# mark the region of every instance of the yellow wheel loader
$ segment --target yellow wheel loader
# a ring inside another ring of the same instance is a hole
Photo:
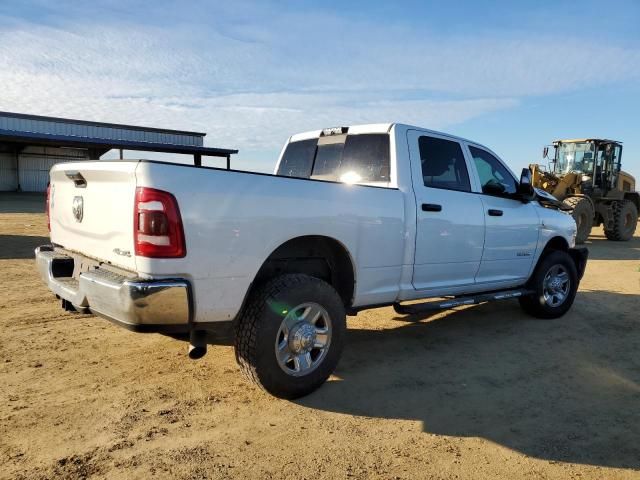
[[[589,236],[592,226],[603,225],[605,234],[609,240],[626,241],[633,237],[637,225],[640,206],[640,194],[635,191],[635,178],[621,169],[622,143],[615,140],[592,139],[559,140],[552,142],[555,152],[548,169],[542,165],[530,164],[533,186],[546,191],[563,203],[572,213],[577,225],[576,243],[584,243]],[[548,159],[549,147],[544,147],[543,157]]]

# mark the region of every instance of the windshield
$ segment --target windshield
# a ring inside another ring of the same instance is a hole
[[[555,174],[564,174],[572,172],[583,173],[590,173],[593,167],[594,149],[594,145],[590,142],[577,142],[573,143],[560,143],[556,148],[556,162],[554,168]]]

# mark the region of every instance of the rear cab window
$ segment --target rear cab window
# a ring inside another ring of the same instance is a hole
[[[378,186],[388,186],[390,181],[390,141],[388,133],[355,134],[339,133],[289,143],[284,151],[276,174],[282,176]]]
[[[280,162],[277,175],[301,178],[310,178],[311,171],[316,150],[317,139],[309,139],[290,143],[288,144]]]

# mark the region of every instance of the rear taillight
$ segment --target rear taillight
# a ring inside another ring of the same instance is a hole
[[[50,222],[50,200],[51,188],[50,184],[47,185],[46,196],[46,200],[45,207],[46,209],[47,223],[49,233],[51,231]]]
[[[134,212],[134,228],[135,254],[139,256],[157,258],[177,258],[186,256],[186,248],[182,223],[179,208],[175,197],[170,193],[146,187],[138,187],[136,190]]]

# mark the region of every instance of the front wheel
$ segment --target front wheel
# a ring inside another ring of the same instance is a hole
[[[310,393],[322,385],[335,369],[342,351],[346,329],[346,320],[344,306],[341,299],[333,287],[317,278],[301,274],[288,274],[274,278],[252,293],[236,328],[235,345],[236,359],[246,377],[274,396],[291,399],[300,397]]]
[[[553,251],[542,257],[529,282],[530,288],[535,292],[529,296],[519,297],[520,304],[524,311],[537,318],[550,319],[557,318],[565,314],[573,304],[578,286],[578,278],[577,271],[574,261],[568,253],[563,251]]]

